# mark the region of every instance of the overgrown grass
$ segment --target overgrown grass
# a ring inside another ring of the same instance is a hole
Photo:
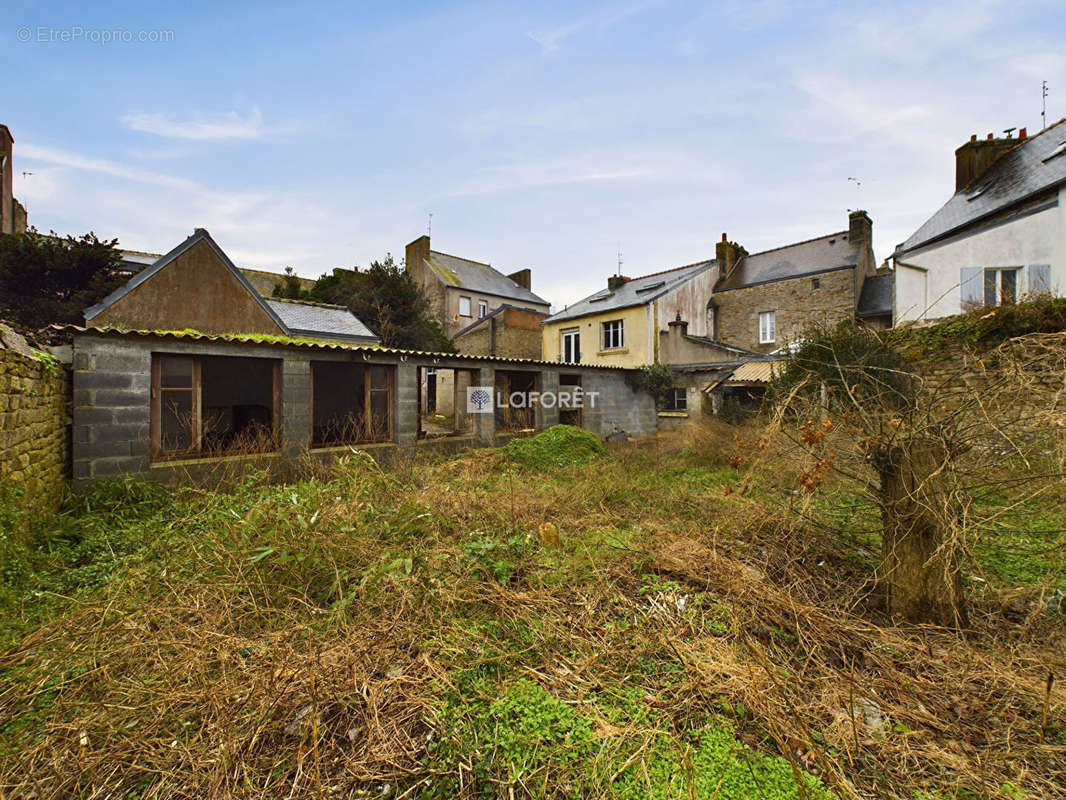
[[[133,482],[106,484],[74,498],[62,512],[33,530],[0,610],[0,788],[7,796],[244,797],[306,796],[708,798],[938,797],[1012,797],[1002,787],[1013,781],[1032,798],[1052,797],[1064,702],[1056,685],[1041,734],[1041,687],[1047,669],[1062,670],[1063,622],[1049,613],[1018,626],[989,604],[971,643],[941,632],[899,629],[853,601],[870,570],[854,550],[869,546],[870,507],[842,489],[806,520],[789,514],[789,501],[731,465],[730,437],[663,438],[600,450],[563,431],[526,440],[526,460],[509,447],[389,472],[355,456],[327,477],[273,486],[254,476],[229,491],[173,490]],[[888,720],[882,727],[854,721],[855,708],[874,703]]]

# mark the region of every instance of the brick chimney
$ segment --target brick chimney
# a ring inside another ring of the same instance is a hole
[[[723,233],[720,242],[716,243],[716,259],[718,263],[719,271],[719,275],[724,278],[733,271],[747,253],[747,251],[737,243],[729,241],[726,233]]]
[[[13,176],[12,154],[13,150],[13,138],[7,126],[0,124],[0,234],[14,233],[14,203],[12,186]]]
[[[865,210],[856,210],[849,213],[849,224],[848,239],[854,245],[872,244],[872,221]]]
[[[613,275],[608,277],[607,287],[609,291],[615,291],[623,285],[631,280],[631,278],[620,275]]]
[[[975,134],[964,144],[955,151],[956,163],[956,194],[974,183],[1000,156],[1026,138],[1024,130],[1018,140],[1012,137],[996,138],[990,132],[985,139],[979,140]]]
[[[526,268],[515,272],[507,276],[510,279],[520,286],[528,290],[531,290],[531,270]]]

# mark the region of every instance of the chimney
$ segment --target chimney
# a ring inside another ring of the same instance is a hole
[[[848,237],[850,244],[855,245],[872,244],[872,221],[865,210],[857,210],[849,212],[849,224]]]
[[[737,265],[747,253],[745,249],[736,243],[729,241],[726,233],[723,233],[721,241],[716,244],[716,259],[718,262],[720,277],[725,277],[733,271]]]
[[[623,285],[631,280],[631,278],[620,275],[613,275],[608,277],[607,287],[609,291],[615,291]]]
[[[14,204],[12,184],[13,176],[12,154],[13,150],[13,138],[7,126],[0,124],[0,234],[9,234],[14,232]]]
[[[1012,138],[995,138],[990,132],[985,140],[978,140],[975,134],[969,140],[955,151],[956,163],[956,193],[965,189],[983,175],[994,162],[1008,150],[1017,145],[1019,140]],[[1020,138],[1024,140],[1026,131],[1022,129]]]
[[[528,290],[531,290],[531,270],[526,268],[515,272],[507,276],[510,279],[520,286]]]
[[[405,270],[409,272],[417,269],[420,273],[423,268],[424,262],[429,259],[430,249],[430,237],[427,235],[423,235],[405,246]]]

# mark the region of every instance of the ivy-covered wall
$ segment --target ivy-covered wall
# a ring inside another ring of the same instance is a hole
[[[6,327],[0,327],[0,483],[6,496],[11,496],[22,508],[54,508],[63,496],[69,472],[69,407],[68,398],[69,376],[67,370],[50,356],[31,350],[23,339]]]

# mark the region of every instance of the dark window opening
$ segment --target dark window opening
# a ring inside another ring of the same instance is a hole
[[[267,359],[234,357],[155,355],[152,368],[151,449],[152,461],[186,457],[209,457],[239,454],[272,452],[279,449],[280,377],[280,361]]]
[[[513,371],[497,371],[495,377],[496,406],[495,410],[497,430],[513,431],[530,430],[535,427],[535,418],[533,404],[533,393],[537,391],[537,373]]]
[[[683,387],[675,387],[670,389],[663,401],[660,410],[665,411],[680,412],[687,411],[687,389]]]
[[[381,365],[366,365],[343,362],[311,362],[312,423],[312,447],[325,447],[389,441],[393,440],[393,422],[392,403],[394,379],[394,367]]]
[[[431,439],[470,434],[473,429],[473,419],[468,407],[468,390],[477,383],[477,371],[446,368],[419,367],[419,422],[418,439]]]
[[[559,380],[559,394],[558,399],[560,424],[565,424],[577,427],[582,427],[582,410],[583,404],[581,396],[582,384],[582,376],[578,374],[561,374]]]
[[[812,290],[816,290],[820,288],[820,278],[813,278],[812,281]]]

